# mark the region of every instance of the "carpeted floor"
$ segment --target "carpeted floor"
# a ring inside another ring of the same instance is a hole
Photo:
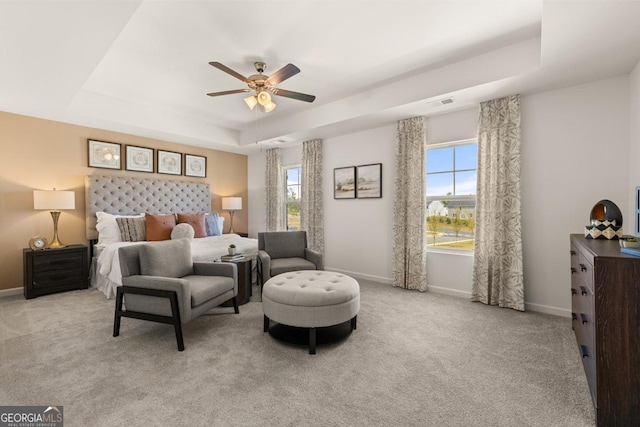
[[[569,319],[495,308],[444,295],[407,291],[361,279],[361,306],[357,329],[345,342],[320,348],[315,356],[308,355],[306,348],[282,344],[263,332],[260,301],[241,306],[239,315],[230,314],[233,309],[220,309],[221,313],[201,317],[184,326],[185,351],[178,353],[172,327],[131,319],[123,319],[120,337],[112,337],[114,303],[95,290],[77,291],[25,300],[20,296],[0,298],[0,405],[64,405],[65,426],[491,426],[593,426],[594,411]]]

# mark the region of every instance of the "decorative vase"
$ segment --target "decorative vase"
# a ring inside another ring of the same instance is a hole
[[[236,248],[230,248],[232,247],[228,248],[228,254],[230,255],[234,255],[236,252]]]

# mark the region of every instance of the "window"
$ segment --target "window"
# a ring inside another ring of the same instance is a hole
[[[285,167],[286,203],[286,230],[290,231],[300,230],[300,206],[301,184],[301,166]]]
[[[427,148],[426,175],[427,231],[427,247],[432,248],[462,250],[473,250],[474,242],[477,164],[477,140],[466,140],[458,142],[439,144]]]

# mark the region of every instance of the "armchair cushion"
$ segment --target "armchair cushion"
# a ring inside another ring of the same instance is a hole
[[[264,249],[272,259],[283,258],[292,258],[297,257],[304,258],[304,253],[306,246],[306,232],[272,232],[264,234]]]
[[[190,275],[183,278],[189,282],[191,291],[191,307],[196,307],[230,290],[234,290],[234,279],[232,278],[219,276],[204,276]]]
[[[140,247],[140,274],[144,275],[177,278],[189,275],[193,273],[193,264],[191,256],[191,248],[189,239],[177,239],[145,244]]]
[[[270,272],[270,277],[272,277],[282,273],[293,271],[304,270],[317,270],[316,266],[314,263],[299,257],[289,258],[271,259]]]

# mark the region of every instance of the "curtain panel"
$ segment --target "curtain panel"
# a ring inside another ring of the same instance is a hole
[[[284,206],[285,202],[284,191],[284,181],[281,163],[281,155],[278,148],[275,148],[266,150],[265,194],[265,231],[283,231],[285,227],[284,214]]]
[[[520,125],[520,103],[517,95],[481,103],[479,122],[476,219],[472,294],[472,301],[525,311],[524,294],[522,242],[521,234],[520,149],[521,142]]]
[[[426,194],[425,189],[426,181],[426,117],[416,117],[399,121],[397,126],[395,166],[396,170],[395,189],[395,198],[393,210],[394,217],[393,234],[394,238],[393,259],[393,286],[409,289],[416,289],[420,291],[426,291]]]
[[[323,161],[322,140],[317,139],[303,142],[301,192],[301,229],[307,232],[308,247],[321,253],[324,253],[324,219],[323,196]]]

